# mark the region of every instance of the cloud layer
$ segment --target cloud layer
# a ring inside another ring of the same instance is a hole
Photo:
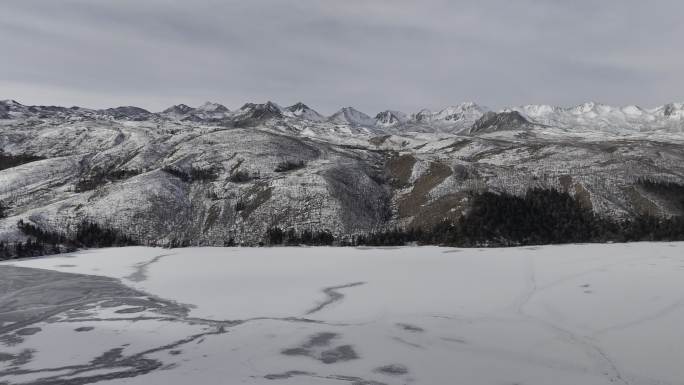
[[[435,109],[470,99],[492,107],[533,103],[572,105],[591,99],[611,104],[636,104],[651,106],[684,99],[684,51],[682,47],[684,2],[677,0],[636,1],[632,0],[493,0],[475,1],[445,0],[285,0],[213,1],[129,0],[105,1],[79,0],[10,0],[3,3],[0,19],[0,98],[14,98],[29,104],[81,105],[95,108],[132,103],[155,111],[177,103],[196,105],[211,99],[235,108],[246,102],[272,100],[285,105],[301,100],[327,114],[349,104],[371,113],[390,108],[410,112],[426,107]]]

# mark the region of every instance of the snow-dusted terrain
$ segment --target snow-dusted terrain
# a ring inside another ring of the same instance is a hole
[[[29,106],[10,100],[0,102],[0,151],[7,156],[36,156],[35,161],[0,170],[0,200],[8,217],[0,220],[0,239],[8,243],[27,240],[16,228],[21,219],[48,231],[68,233],[84,220],[112,227],[145,244],[174,244],[185,243],[220,246],[230,241],[253,245],[262,240],[268,227],[294,228],[298,230],[325,229],[340,237],[397,227],[426,227],[461,215],[469,207],[468,194],[485,190],[521,194],[531,187],[553,188],[567,192],[604,217],[621,218],[644,214],[668,217],[684,213],[684,207],[673,197],[645,189],[638,180],[684,184],[684,104],[674,103],[650,109],[633,106],[615,107],[592,103],[566,108],[538,105],[507,108],[497,111],[472,103],[462,103],[434,112],[424,110],[411,114],[390,110],[371,116],[348,106],[327,118],[301,102],[287,108],[271,102],[261,104],[249,103],[234,110],[213,102],[197,107],[176,105],[156,114],[133,106],[96,110],[77,107]],[[278,165],[286,161],[303,165],[293,170],[278,171]]]
[[[134,248],[91,250],[62,256],[0,263],[0,382],[11,384],[335,384],[399,384],[680,385],[684,376],[684,284],[684,243],[638,243],[599,245],[575,245],[502,249],[460,249],[427,247],[385,248],[192,248],[182,249]]]

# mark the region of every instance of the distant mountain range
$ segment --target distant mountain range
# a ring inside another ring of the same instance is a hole
[[[472,103],[463,103],[434,112],[425,110],[410,114],[391,110],[369,115],[347,106],[327,118],[301,102],[285,108],[273,102],[247,104],[233,110],[214,102],[195,107],[179,104],[156,113],[130,106],[97,110],[77,107],[29,106],[8,99],[0,102],[0,201],[6,218],[0,220],[0,240],[13,241],[27,239],[15,226],[19,219],[51,231],[69,232],[83,218],[123,230],[133,237],[160,243],[187,240],[202,244],[220,245],[229,240],[257,243],[271,226],[302,229],[326,228],[339,235],[360,233],[395,227],[429,226],[447,218],[455,218],[468,210],[469,192],[488,190],[521,194],[531,187],[553,188],[568,192],[601,215],[620,218],[644,213],[661,216],[682,215],[684,202],[664,186],[684,184],[684,103],[673,103],[647,110],[636,106],[614,107],[589,102],[569,109],[538,104],[494,110]]]
[[[128,106],[96,110],[77,107],[25,106],[13,100],[0,101],[0,119],[20,119],[34,116],[46,118],[63,118],[74,117],[140,121],[158,119],[202,122],[235,121],[250,119],[279,118],[299,119],[318,123],[325,122],[378,129],[396,128],[410,131],[458,133],[471,127],[487,113],[508,113],[515,112],[530,123],[566,129],[580,128],[615,133],[623,133],[631,131],[643,131],[666,130],[672,132],[681,132],[684,118],[684,103],[672,103],[650,109],[643,109],[634,105],[622,107],[617,107],[591,102],[568,108],[545,105],[529,105],[507,108],[497,111],[469,102],[448,107],[436,112],[425,109],[412,114],[389,110],[380,112],[372,117],[352,107],[344,107],[327,118],[301,102],[288,107],[282,107],[275,103],[248,103],[233,111],[220,104],[208,102],[198,107],[192,107],[182,104],[172,106],[161,112],[153,113],[138,107]]]

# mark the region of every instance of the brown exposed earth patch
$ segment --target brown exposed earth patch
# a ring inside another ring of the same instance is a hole
[[[400,218],[412,217],[420,214],[425,210],[424,206],[428,199],[428,195],[431,190],[442,182],[453,173],[450,167],[440,162],[432,162],[429,167],[428,171],[423,174],[415,181],[414,186],[410,193],[401,198],[398,203],[398,209]]]
[[[630,186],[623,189],[623,190],[628,198],[629,202],[637,213],[642,215],[657,216],[660,210],[657,205],[639,192],[634,186]]]
[[[413,168],[417,160],[414,156],[407,154],[404,155],[396,156],[389,159],[386,166],[391,176],[391,184],[396,188],[400,188],[405,186],[408,184],[413,171]]]
[[[589,192],[585,189],[583,185],[577,182],[574,187],[575,189],[575,197],[583,207],[593,210],[593,205],[591,201],[591,197]]]
[[[464,192],[460,192],[443,196],[423,206],[416,215],[411,223],[411,227],[418,228],[429,228],[438,223],[444,220],[455,220],[459,218],[467,207],[467,198],[468,194]]]

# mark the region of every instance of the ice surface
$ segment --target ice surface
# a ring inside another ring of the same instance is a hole
[[[575,245],[494,249],[461,249],[430,247],[379,248],[205,248],[163,249],[141,247],[84,251],[68,255],[0,263],[2,301],[16,301],[44,290],[52,293],[39,308],[32,307],[33,321],[1,324],[0,357],[12,357],[0,363],[0,378],[11,383],[51,383],[47,379],[78,383],[103,382],[133,384],[167,383],[328,384],[594,384],[680,384],[684,374],[681,325],[684,321],[684,243],[638,243],[603,245]],[[63,290],[77,290],[61,282],[89,282],[87,299],[72,307],[61,295]],[[36,278],[15,285],[11,265],[33,272]],[[99,278],[85,275],[104,276],[99,295],[93,296],[92,284]],[[6,308],[0,315],[4,321],[11,318]],[[53,310],[51,317],[35,316]],[[126,286],[114,290],[117,280]]]

